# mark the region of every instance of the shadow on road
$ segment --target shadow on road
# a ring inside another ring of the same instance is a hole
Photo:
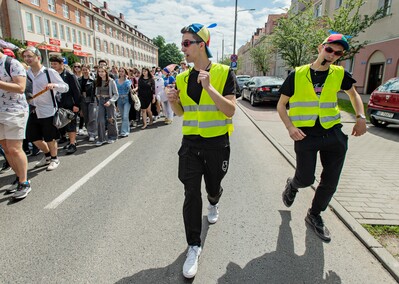
[[[176,260],[168,266],[160,268],[152,268],[141,271],[129,277],[122,278],[114,284],[128,284],[132,283],[147,284],[162,283],[166,284],[187,283],[192,283],[195,278],[191,279],[186,279],[182,274],[182,269],[186,256],[186,250],[181,254],[180,254]],[[203,216],[202,223],[202,234],[201,232],[202,247],[205,247],[205,243],[207,234],[209,229],[209,224],[207,220],[207,216]]]
[[[252,260],[243,268],[235,263],[230,262],[227,267],[226,272],[222,277],[218,279],[217,283],[298,283],[341,283],[341,278],[333,271],[328,271],[324,277],[324,260],[323,243],[314,233],[309,227],[307,227],[306,236],[306,250],[304,255],[295,255],[292,231],[290,226],[291,216],[291,211],[279,211],[282,219],[279,231],[276,252],[267,253],[260,257]]]
[[[380,137],[384,139],[389,140],[396,142],[398,142],[399,140],[399,126],[397,125],[389,125],[388,127],[384,128],[382,128],[376,127],[370,124],[367,130],[370,134]]]

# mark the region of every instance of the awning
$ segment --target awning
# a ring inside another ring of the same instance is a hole
[[[44,43],[40,43],[31,41],[26,41],[26,45],[35,47],[39,49],[52,51],[56,52],[60,52],[61,50],[59,46],[49,45]]]
[[[78,56],[84,57],[88,57],[93,55],[91,54],[86,52],[74,50],[74,51],[73,53]]]

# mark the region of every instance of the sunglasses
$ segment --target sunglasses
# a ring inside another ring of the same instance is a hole
[[[81,66],[74,66],[74,68],[81,68]]]
[[[324,46],[324,50],[328,53],[335,53],[333,54],[337,56],[341,56],[345,53],[342,51],[336,51],[332,48],[328,46]]]
[[[188,47],[192,44],[200,43],[204,41],[195,41],[185,40],[182,42],[181,43],[182,46],[187,48]]]

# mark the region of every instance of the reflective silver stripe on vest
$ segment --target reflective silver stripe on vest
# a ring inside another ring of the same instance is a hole
[[[308,120],[315,121],[317,119],[318,115],[301,115],[297,116],[290,116],[291,121],[310,121]]]
[[[198,126],[200,128],[208,128],[212,127],[225,126],[228,124],[232,124],[232,119],[226,119],[224,120],[216,120],[204,122],[199,122],[195,120],[184,120],[183,122],[183,126],[197,127]]]
[[[301,107],[315,107],[319,106],[319,102],[317,101],[311,101],[309,102],[294,102],[289,104],[290,108]]]
[[[334,116],[328,116],[320,118],[321,123],[322,123],[333,121],[338,120],[342,117],[340,116],[342,115],[338,114]]]
[[[183,109],[186,112],[205,111],[218,111],[218,107],[217,109],[216,105],[190,105],[188,106],[184,106]]]
[[[336,102],[323,102],[325,103],[320,103],[320,108],[334,108],[338,105],[337,104]]]

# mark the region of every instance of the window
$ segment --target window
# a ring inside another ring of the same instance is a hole
[[[66,4],[62,4],[63,13],[63,17],[69,19],[69,8]]]
[[[113,31],[112,27],[109,27],[109,34],[112,38],[113,34]]]
[[[98,22],[97,20],[94,20],[94,27],[96,31],[99,31],[99,27]]]
[[[87,40],[86,35],[87,37],[86,33],[83,33],[83,45],[87,46]]]
[[[102,50],[106,53],[108,53],[108,44],[105,40],[104,43],[104,50]]]
[[[119,55],[119,46],[117,44],[116,49],[116,55]]]
[[[45,35],[48,36],[50,36],[50,21],[48,20],[44,20]]]
[[[336,0],[335,5],[335,9],[337,9],[341,7],[343,0]]]
[[[31,0],[31,2],[33,5],[40,6],[40,1],[38,0]]]
[[[55,5],[55,0],[48,0],[48,10],[54,12],[56,12]]]
[[[391,4],[392,0],[379,0],[378,9],[383,9],[383,16],[386,16],[391,14]]]
[[[58,26],[56,22],[52,22],[52,28],[53,36],[54,38],[58,38]]]
[[[76,30],[74,29],[72,29],[72,42],[75,43],[76,43]]]
[[[101,46],[99,37],[98,39],[97,37],[95,41],[96,43],[96,49],[97,51],[101,51]]]
[[[105,33],[106,33],[106,26],[104,22],[102,25],[102,32]]]
[[[37,16],[35,16],[35,23],[36,33],[39,34],[43,34],[43,30],[41,17]]]
[[[117,28],[115,31],[115,38],[119,39],[119,36]]]
[[[34,31],[33,28],[33,17],[31,13],[27,13],[26,11],[25,15],[26,13],[26,23],[27,29],[29,32],[33,32]]]
[[[121,56],[125,57],[125,51],[124,47],[121,47]]]
[[[92,43],[91,38],[91,37],[89,34],[87,38],[88,40],[88,46],[91,47],[92,45],[91,41]]]
[[[91,23],[90,16],[88,15],[86,15],[86,27],[91,28]]]
[[[112,42],[110,45],[110,52],[111,54],[115,54],[114,45]]]
[[[59,27],[60,34],[60,38],[63,40],[65,40],[65,34],[64,25],[60,24]]]
[[[66,29],[66,38],[68,42],[71,42],[71,36],[70,27],[67,26]]]
[[[76,22],[79,23],[81,23],[81,19],[79,10],[76,10],[75,13]]]
[[[82,42],[82,32],[80,31],[78,31],[78,42],[81,46]]]
[[[322,2],[315,4],[314,9],[315,9],[314,12],[314,17],[321,17],[322,15]]]

